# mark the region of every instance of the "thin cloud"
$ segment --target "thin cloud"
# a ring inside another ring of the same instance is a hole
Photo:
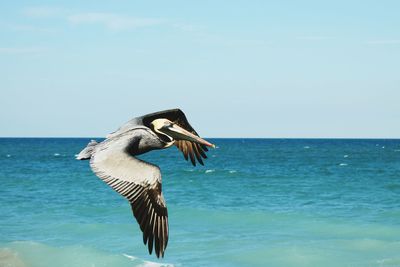
[[[34,18],[51,18],[58,17],[62,15],[66,12],[64,9],[55,7],[48,7],[43,6],[39,7],[28,7],[24,9],[23,9],[22,13],[26,16]]]
[[[366,42],[369,44],[381,45],[385,45],[400,44],[400,39],[396,39],[392,40],[377,40]]]
[[[199,30],[198,28],[192,25],[188,24],[178,23],[174,23],[176,24],[171,25],[175,28],[181,31],[186,32],[194,32]]]
[[[43,48],[33,47],[0,47],[0,54],[28,54],[37,53],[43,51]]]
[[[124,30],[150,26],[162,24],[164,20],[149,18],[139,18],[127,16],[120,15],[111,13],[81,13],[79,14],[74,14],[67,17],[67,19],[70,23],[77,24],[98,24],[102,25],[106,28],[112,30]]]
[[[274,43],[272,42],[267,40],[259,39],[233,39],[227,36],[225,36],[214,34],[210,34],[205,32],[201,32],[196,34],[194,39],[197,43],[201,44],[226,47],[265,47],[269,46]]]
[[[107,29],[116,31],[133,29],[143,27],[147,27],[161,24],[165,22],[164,20],[155,18],[142,18],[119,14],[112,13],[92,12],[88,12],[78,13],[67,9],[55,7],[30,7],[23,9],[22,13],[26,16],[32,18],[44,18],[61,19],[73,24],[77,25],[90,24],[95,25],[95,24],[103,26]]]
[[[7,25],[7,28],[14,31],[30,32],[41,33],[48,33],[55,32],[55,30],[53,29],[48,28],[38,27],[31,25],[24,25],[17,24],[13,25]]]
[[[112,31],[121,31],[163,25],[170,27],[183,32],[196,32],[201,30],[198,26],[194,26],[183,22],[177,22],[169,19],[146,17],[139,17],[116,13],[100,12],[80,12],[76,10],[68,9],[59,7],[39,6],[37,7],[27,7],[22,10],[22,14],[29,18],[44,19],[58,19],[74,25],[97,25]],[[19,30],[24,30],[21,26]],[[24,29],[29,30],[29,26]]]
[[[264,46],[268,46],[272,44],[272,42],[264,40],[246,39],[235,39],[233,40],[227,40],[225,41],[225,45],[230,46],[238,46],[251,47]]]
[[[333,37],[327,36],[301,36],[296,38],[299,40],[301,40],[316,41],[329,40],[333,39]]]

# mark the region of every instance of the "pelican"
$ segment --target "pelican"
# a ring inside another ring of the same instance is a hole
[[[93,140],[77,155],[76,160],[90,160],[90,167],[96,175],[129,201],[131,206],[132,212],[138,223],[143,234],[143,243],[147,244],[149,253],[152,254],[153,246],[157,257],[164,257],[164,253],[167,246],[169,236],[167,207],[162,192],[161,172],[158,166],[141,160],[134,157],[152,150],[169,148],[174,145],[182,152],[186,160],[190,159],[191,163],[195,166],[197,161],[203,165],[203,159],[207,158],[205,152],[209,150],[206,148],[216,146],[201,138],[191,126],[187,120],[185,114],[179,109],[172,109],[149,114],[131,119],[116,131],[108,135],[105,140],[99,143]]]

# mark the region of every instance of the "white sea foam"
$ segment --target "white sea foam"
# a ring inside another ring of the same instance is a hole
[[[347,166],[349,164],[344,163],[340,163],[339,166]]]
[[[391,266],[392,265],[391,262],[395,263],[397,261],[390,258],[385,258],[383,259],[375,261],[380,265],[378,266],[385,266],[387,263],[387,266]],[[394,264],[393,266],[395,266]]]
[[[173,267],[174,265],[167,263],[161,263],[145,260],[138,257],[126,254],[115,254],[105,251],[81,245],[60,247],[54,247],[31,241],[19,241],[15,242],[7,243],[5,247],[0,246],[0,266],[20,267],[39,266],[43,267],[66,266],[130,266],[153,267]]]
[[[139,260],[144,262],[136,266],[141,267],[171,267],[175,266],[173,264],[165,263],[160,263],[148,261],[141,260],[138,258],[137,257],[126,254],[121,254],[124,256],[133,261],[137,261]]]
[[[205,173],[210,173],[215,172],[215,170],[209,169],[210,170],[206,170]]]
[[[175,266],[173,264],[163,263],[159,263],[148,261],[144,261],[144,263],[137,266],[140,267],[171,267]]]
[[[153,267],[173,267],[173,265],[169,263],[159,263],[146,260],[126,254],[115,254],[105,251],[81,245],[61,247],[54,247],[31,241],[17,241],[15,242],[7,243],[5,247],[0,246],[0,266],[20,267],[37,266],[45,267],[64,266],[130,266]]]
[[[6,155],[7,159],[8,158],[12,156],[9,154]]]
[[[309,149],[311,147],[307,146],[304,146],[304,149]]]
[[[56,157],[60,156],[60,154],[58,153],[54,153],[55,158]]]
[[[126,254],[121,254],[124,256],[132,260],[136,260],[137,258],[137,257]]]
[[[345,158],[350,157],[347,155],[342,156]]]
[[[216,155],[212,155],[213,158],[217,156]]]
[[[236,173],[238,171],[234,170],[230,170],[229,173]]]

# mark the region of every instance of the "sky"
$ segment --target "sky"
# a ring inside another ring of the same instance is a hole
[[[156,111],[177,107],[183,110],[194,128],[204,137],[329,138],[400,138],[400,1],[375,0],[297,1],[63,1],[0,1],[0,137],[101,137],[113,131],[131,118]]]

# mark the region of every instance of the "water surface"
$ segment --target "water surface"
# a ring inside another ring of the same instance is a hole
[[[1,138],[0,146],[0,266],[160,266],[385,266],[400,266],[400,140],[286,139],[210,139],[219,147],[210,151],[204,167],[192,167],[176,148],[148,153],[141,158],[160,165],[163,176],[163,188],[169,211],[170,238],[164,259],[159,260],[153,255],[149,255],[142,241],[142,235],[131,213],[128,203],[91,172],[87,161],[76,161],[74,157],[90,139],[13,139]]]

